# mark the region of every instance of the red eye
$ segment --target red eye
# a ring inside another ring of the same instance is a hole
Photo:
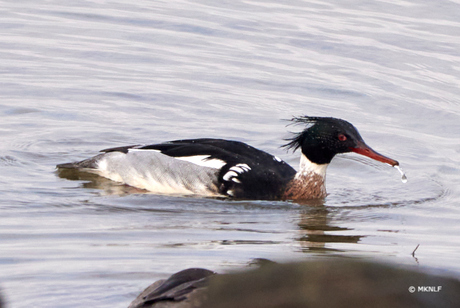
[[[346,141],[347,139],[346,135],[342,134],[339,134],[338,137],[339,140],[342,141]]]

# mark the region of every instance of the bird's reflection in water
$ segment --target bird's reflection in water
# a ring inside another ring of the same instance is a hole
[[[352,235],[340,234],[343,232],[348,231],[352,231],[353,229],[339,226],[334,223],[334,210],[325,206],[325,199],[318,199],[316,200],[308,200],[302,202],[302,209],[297,224],[299,228],[297,240],[298,240],[303,251],[308,252],[327,252],[338,251],[338,249],[328,247],[327,243],[358,243],[363,236],[359,235]]]
[[[335,243],[358,243],[363,236],[361,235],[355,235],[341,234],[354,229],[338,226],[334,218],[338,208],[329,207],[325,205],[325,199],[314,199],[312,200],[296,201],[301,207],[298,217],[294,223],[298,226],[298,232],[295,238],[300,244],[302,251],[309,252],[333,252],[339,250],[330,247],[326,244]],[[100,190],[101,195],[122,195],[149,193],[148,191],[122,184],[117,183],[95,174],[69,169],[60,169],[56,172],[58,176],[69,180],[83,181],[80,187]]]
[[[120,184],[108,179],[92,173],[84,172],[76,170],[68,169],[59,169],[55,172],[59,177],[64,179],[76,181],[84,181],[81,183],[81,187],[89,189],[96,189],[100,190],[100,195],[118,195],[120,196],[132,194],[149,193],[148,191],[130,186],[124,184]]]

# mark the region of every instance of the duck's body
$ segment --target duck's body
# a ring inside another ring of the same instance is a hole
[[[286,146],[293,149],[301,148],[302,153],[299,171],[297,171],[279,158],[241,142],[218,139],[197,139],[179,140],[144,146],[128,146],[103,150],[101,155],[79,162],[58,165],[58,168],[73,169],[94,173],[112,180],[156,193],[171,194],[231,197],[241,199],[255,199],[286,200],[322,198],[326,196],[325,181],[326,169],[335,154],[354,151],[394,166],[398,163],[375,152],[366,145],[355,128],[348,122],[332,118],[301,117],[293,120],[310,125],[303,132],[295,136]]]
[[[278,158],[241,142],[218,139],[191,139],[189,140],[179,140],[144,146],[132,146],[103,150],[104,153],[90,159],[77,163],[59,165],[60,168],[74,168],[98,174],[109,179],[139,188],[148,190],[154,193],[211,196],[225,196],[243,199],[282,199],[288,183],[294,179],[296,172],[292,167]]]

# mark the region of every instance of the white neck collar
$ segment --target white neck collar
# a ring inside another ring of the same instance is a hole
[[[312,172],[321,176],[325,179],[326,174],[326,170],[329,164],[318,164],[311,162],[303,153],[301,156],[298,174],[305,174],[312,173]]]

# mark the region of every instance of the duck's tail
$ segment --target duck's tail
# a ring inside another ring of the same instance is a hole
[[[97,169],[98,165],[98,162],[100,159],[104,154],[101,154],[94,157],[81,161],[68,163],[58,164],[56,167],[59,169],[75,169],[79,170],[88,169]]]

